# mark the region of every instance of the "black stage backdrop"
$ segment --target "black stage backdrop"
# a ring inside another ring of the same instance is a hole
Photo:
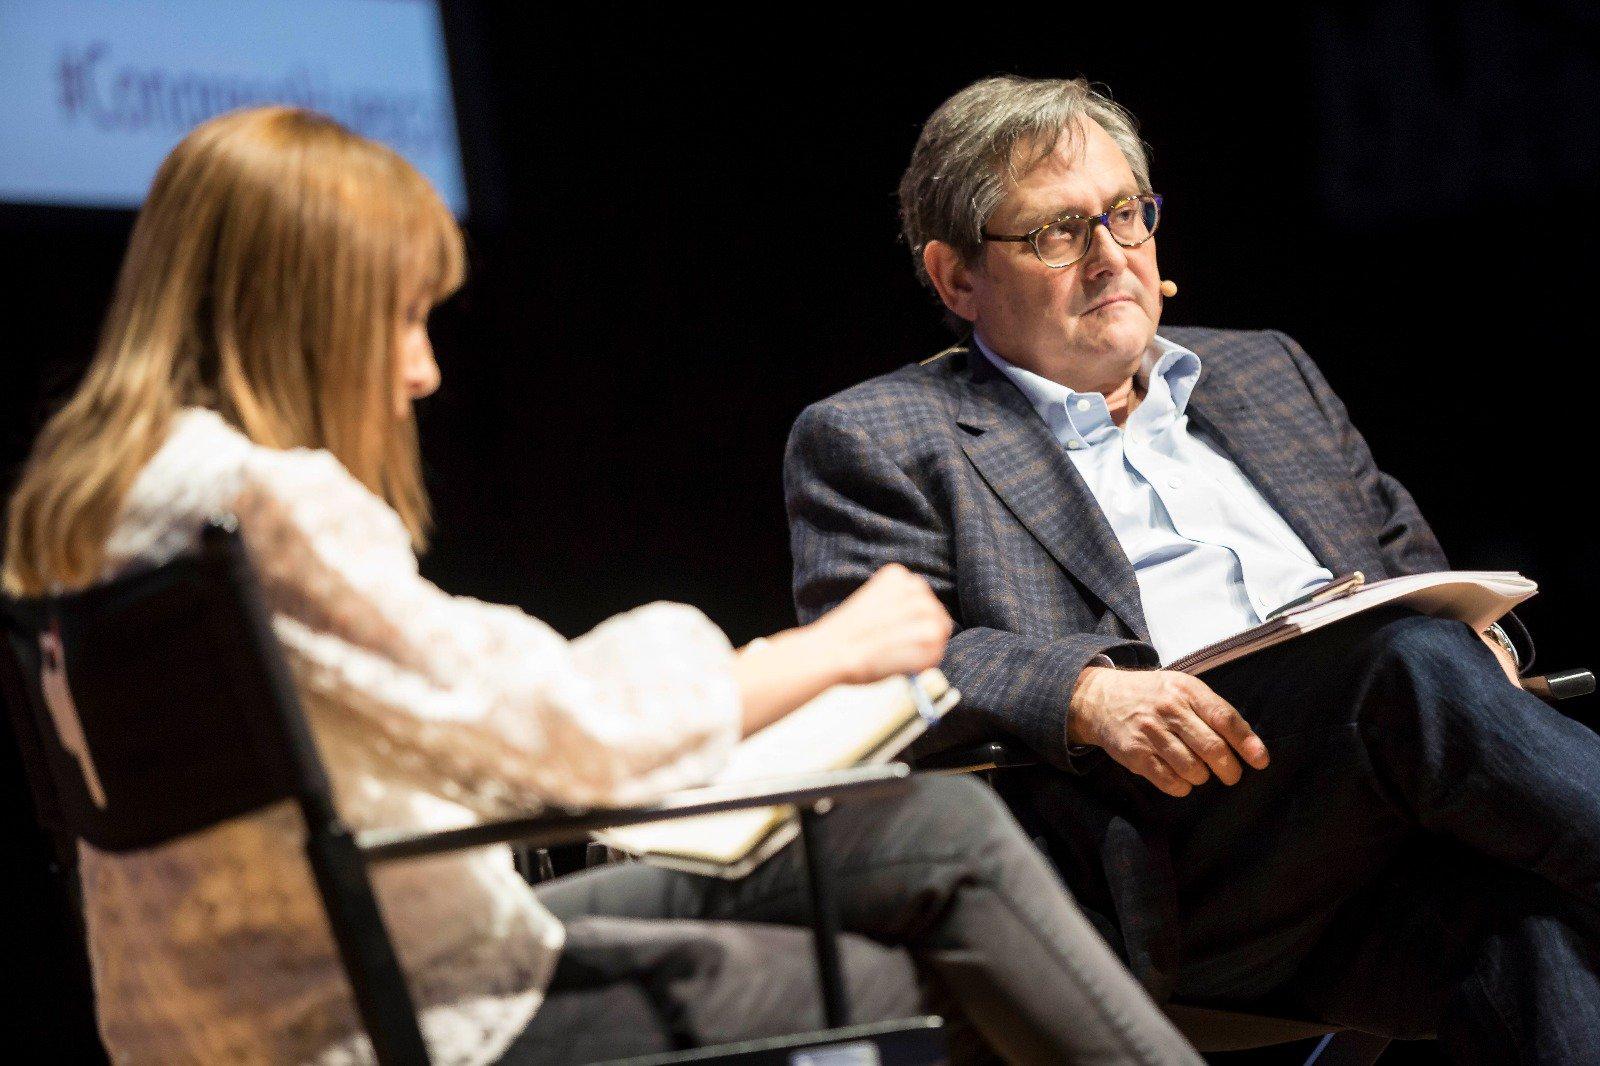
[[[1091,76],[1140,117],[1168,210],[1160,240],[1163,272],[1183,290],[1167,307],[1170,323],[1281,329],[1301,340],[1346,402],[1381,463],[1412,489],[1458,567],[1522,569],[1545,589],[1525,611],[1548,667],[1597,663],[1593,606],[1600,599],[1588,505],[1594,476],[1596,176],[1600,174],[1600,17],[1579,3],[1433,5],[1414,0],[1368,7],[1326,4],[1243,18],[1116,9],[990,13],[1011,31],[973,29],[983,11],[938,26],[911,15],[902,29],[868,27],[857,12],[694,23],[613,11],[556,20],[519,5],[447,6],[473,201],[470,284],[433,319],[445,389],[422,406],[425,457],[440,528],[423,570],[451,591],[518,604],[573,636],[614,613],[658,598],[696,603],[740,642],[792,623],[779,466],[788,426],[805,403],[938,350],[950,339],[897,238],[893,190],[923,117],[952,91],[989,72]],[[8,486],[42,414],[70,387],[90,350],[132,215],[13,207],[0,212],[0,262],[12,279],[0,407],[0,487]],[[16,844],[21,934],[6,954],[40,979],[14,1030],[71,1060],[94,1046],[17,784],[4,823]],[[1414,1047],[1385,1060],[1427,1061],[1431,1052]],[[1570,708],[1589,721],[1595,702]]]

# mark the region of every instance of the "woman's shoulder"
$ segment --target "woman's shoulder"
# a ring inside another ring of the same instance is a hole
[[[255,443],[216,412],[205,408],[186,408],[174,418],[168,437],[140,472],[128,492],[106,548],[106,577],[136,563],[158,564],[191,547],[204,523],[217,515],[235,512],[244,497],[278,499],[287,507],[299,501],[311,509],[337,508],[365,510],[375,504],[380,512],[389,510],[353,478],[329,451],[309,449],[278,450]]]
[[[211,482],[230,483],[238,478],[251,451],[257,447],[245,435],[225,421],[217,412],[204,408],[193,407],[181,410],[174,418],[165,441],[141,471],[135,485],[135,491],[157,496],[174,489],[197,489]]]
[[[178,413],[163,444],[138,473],[126,494],[105,546],[104,577],[136,564],[158,565],[191,546],[205,520],[228,509],[226,504],[237,492],[251,443],[212,411],[193,408]]]

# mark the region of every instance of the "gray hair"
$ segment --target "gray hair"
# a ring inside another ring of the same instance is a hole
[[[926,121],[898,188],[902,234],[913,257],[919,280],[932,287],[922,260],[927,243],[938,239],[952,246],[965,262],[972,262],[982,250],[982,227],[1016,182],[1056,149],[1064,137],[1073,150],[1081,150],[1080,120],[1087,119],[1099,124],[1123,153],[1142,192],[1151,192],[1148,158],[1133,116],[1084,79],[1030,79],[1011,74],[982,79],[948,98]]]

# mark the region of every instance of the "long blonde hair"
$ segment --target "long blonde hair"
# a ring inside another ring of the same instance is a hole
[[[14,594],[38,594],[54,586],[81,587],[100,576],[104,545],[134,478],[167,437],[174,416],[185,406],[209,406],[253,441],[270,448],[323,447],[398,512],[420,548],[429,522],[414,423],[394,409],[400,322],[408,303],[437,303],[460,285],[464,270],[461,230],[426,180],[397,154],[314,112],[265,106],[224,115],[193,129],[163,162],[135,224],[97,350],[83,384],[41,432],[10,506],[3,583]]]

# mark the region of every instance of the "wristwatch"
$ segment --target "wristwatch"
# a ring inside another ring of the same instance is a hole
[[[1522,666],[1521,656],[1515,645],[1498,622],[1490,624],[1483,633],[1507,652],[1511,657],[1516,668],[1520,670]]]

